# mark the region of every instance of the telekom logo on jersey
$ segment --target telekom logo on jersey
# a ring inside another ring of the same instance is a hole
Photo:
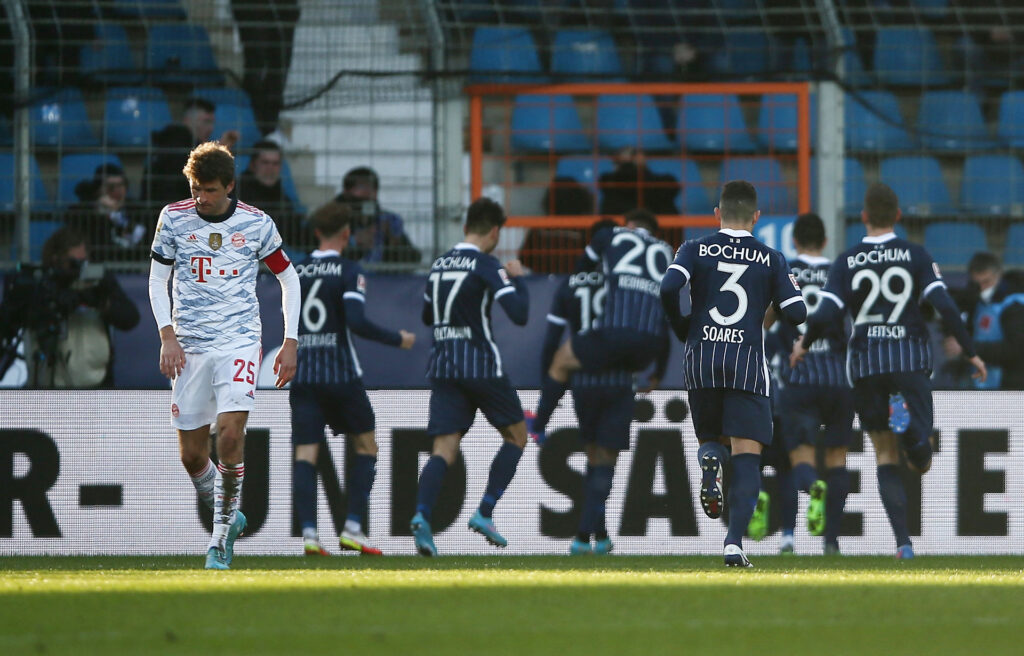
[[[212,264],[213,258],[210,256],[192,256],[190,259],[190,270],[196,277],[197,282],[202,283],[209,282],[209,279],[215,276],[223,277],[228,276],[238,276],[238,269],[233,269],[229,270],[223,269],[213,269]]]

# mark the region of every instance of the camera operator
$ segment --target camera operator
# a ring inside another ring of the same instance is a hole
[[[403,221],[399,215],[381,208],[377,200],[380,179],[372,168],[363,166],[351,169],[345,174],[342,184],[342,193],[335,197],[336,202],[348,205],[354,212],[351,229],[350,245],[346,252],[347,256],[365,262],[418,263],[421,258],[420,251],[412,245],[404,230]]]
[[[88,254],[84,236],[65,226],[53,234],[43,245],[41,267],[26,266],[6,279],[3,305],[0,309],[0,321],[3,325],[4,363],[9,364],[19,337],[24,340],[24,352],[29,374],[28,386],[38,388],[95,388],[112,386],[113,351],[110,336],[110,326],[124,331],[134,328],[141,319],[138,310],[121,288],[113,274],[99,265],[87,263]]]

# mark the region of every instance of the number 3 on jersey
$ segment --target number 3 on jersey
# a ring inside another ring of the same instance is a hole
[[[722,285],[719,291],[731,293],[737,297],[737,309],[731,314],[726,316],[721,313],[716,305],[709,312],[710,318],[721,326],[727,326],[735,324],[742,320],[748,307],[748,297],[746,291],[738,282],[750,265],[722,262],[717,263],[717,270],[730,275]]]
[[[450,323],[452,306],[460,288],[469,273],[465,271],[446,271],[430,273],[429,280],[432,285],[433,324],[438,325],[446,325]],[[451,282],[451,287],[447,290],[447,294],[443,304],[444,309],[443,317],[440,310],[441,304],[442,283]]]

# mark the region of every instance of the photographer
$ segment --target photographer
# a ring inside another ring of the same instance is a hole
[[[142,210],[127,198],[127,178],[122,168],[116,164],[106,163],[97,167],[92,179],[82,181],[74,188],[79,202],[68,209],[65,218],[66,224],[85,237],[94,261],[142,260],[149,253],[145,240],[147,229],[137,220]]]
[[[24,340],[24,350],[29,375],[28,386],[38,388],[88,388],[111,387],[113,355],[109,331],[111,326],[121,330],[130,330],[138,324],[140,317],[138,310],[121,288],[112,273],[87,262],[88,254],[84,237],[66,226],[54,233],[43,245],[41,267],[26,266],[6,278],[3,303],[0,309],[0,323],[5,354],[2,363],[9,364],[20,340]]]
[[[343,178],[342,191],[334,200],[347,205],[354,210],[350,243],[347,256],[366,262],[417,263],[421,260],[420,251],[413,246],[405,233],[402,218],[395,213],[382,209],[378,203],[379,179],[375,171],[368,167],[357,167],[347,172]]]

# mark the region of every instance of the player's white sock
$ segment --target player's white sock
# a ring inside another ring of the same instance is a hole
[[[346,521],[344,527],[344,531],[357,534],[362,532],[361,523],[350,519]]]
[[[217,465],[217,473],[214,485],[214,523],[210,546],[222,548],[235,513],[238,508],[244,476],[244,463],[229,465],[221,463]]]
[[[213,510],[214,504],[214,489],[217,472],[216,467],[212,460],[208,460],[206,467],[197,475],[190,475],[191,480],[196,489],[199,498],[209,509]]]
[[[304,540],[309,540],[318,541],[318,532],[317,528],[313,527],[308,527],[303,529],[302,530],[302,536]]]

